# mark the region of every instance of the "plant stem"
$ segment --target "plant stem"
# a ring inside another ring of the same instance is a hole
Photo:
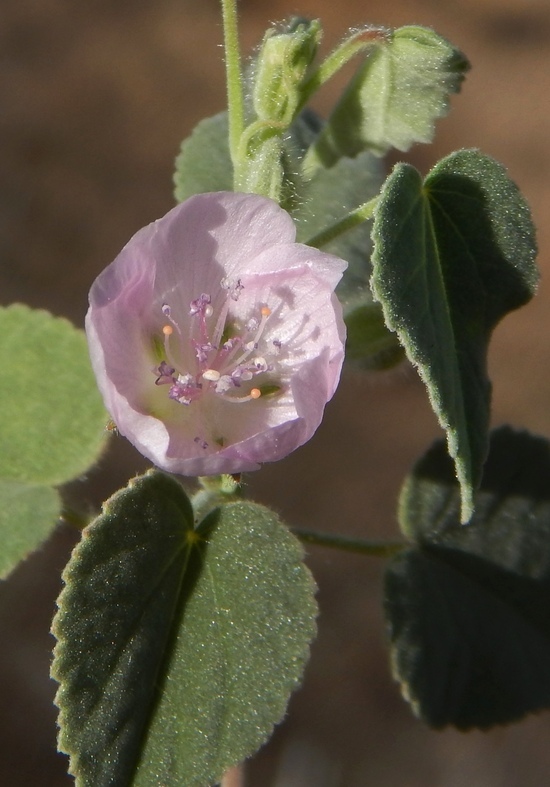
[[[295,528],[291,530],[302,542],[339,549],[345,551],[352,552],[374,556],[390,557],[406,548],[407,544],[404,542],[374,542],[333,534],[329,534]]]
[[[364,52],[371,48],[377,43],[385,39],[387,32],[382,29],[375,28],[357,31],[337,46],[312,74],[302,87],[300,109],[304,106],[314,93],[357,54]]]
[[[369,219],[373,216],[380,197],[377,196],[365,203],[364,203],[331,226],[309,239],[305,244],[317,248],[321,248],[331,241]]]
[[[229,147],[234,167],[237,169],[239,144],[244,127],[243,90],[238,31],[236,0],[221,0],[224,35],[224,41],[227,87],[229,130]]]
[[[96,514],[90,514],[86,515],[67,505],[64,505],[60,516],[60,519],[72,527],[80,531],[81,531],[95,518]]]

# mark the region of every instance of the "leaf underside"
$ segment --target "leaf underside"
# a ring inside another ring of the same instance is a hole
[[[5,372],[0,378],[0,538],[2,545],[0,564],[0,577],[4,577],[23,559],[46,539],[58,520],[61,510],[60,495],[53,487],[67,482],[85,472],[99,457],[106,442],[105,425],[107,418],[90,365],[85,336],[65,319],[57,318],[42,310],[34,310],[24,305],[15,304],[0,308],[0,363]]]

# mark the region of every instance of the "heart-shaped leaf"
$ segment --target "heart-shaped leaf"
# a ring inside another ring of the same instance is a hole
[[[486,367],[486,353],[492,329],[505,314],[531,299],[538,279],[534,230],[527,204],[500,164],[476,151],[463,150],[444,158],[424,180],[412,165],[398,164],[385,184],[375,219],[372,286],[375,297],[382,303],[387,327],[397,332],[410,360],[415,364],[426,385],[434,411],[447,434],[448,445],[462,489],[462,521],[468,521],[473,511],[473,492],[479,483],[486,454],[491,390]]]
[[[107,502],[104,513],[86,529],[63,576],[67,585],[61,595],[53,629],[58,641],[52,675],[61,683],[56,700],[60,710],[60,749],[71,755],[71,768],[79,787],[106,787],[111,784],[205,786],[218,781],[225,769],[255,752],[284,714],[290,692],[300,680],[315,627],[316,609],[311,576],[301,561],[301,546],[276,516],[263,507],[247,503],[231,503],[216,509],[194,530],[193,515],[185,493],[175,481],[157,472],[137,479]]]

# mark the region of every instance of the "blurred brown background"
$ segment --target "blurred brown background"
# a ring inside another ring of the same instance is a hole
[[[180,142],[201,117],[223,109],[225,96],[218,0],[0,0],[0,302],[25,301],[83,323],[89,284],[138,228],[172,207],[171,167]],[[347,556],[312,547],[309,560],[320,587],[320,632],[302,690],[293,697],[286,721],[247,769],[247,787],[536,787],[547,784],[550,767],[550,714],[487,733],[430,732],[414,719],[390,676],[380,604],[381,564],[376,559]],[[431,26],[465,51],[474,66],[449,118],[439,123],[435,146],[416,147],[407,158],[423,171],[454,148],[477,146],[505,163],[531,203],[538,230],[543,278],[550,265],[550,3],[546,0],[337,0],[241,0],[242,47],[248,52],[260,39],[267,24],[295,13],[323,19],[327,50],[351,26],[369,23],[391,26],[414,23]],[[439,432],[415,373],[403,367],[390,374],[364,377],[347,372],[317,437],[291,457],[248,478],[251,497],[275,507],[289,523],[376,538],[395,536],[395,497],[407,468]],[[71,533],[61,528],[47,546],[30,558],[0,589],[0,625],[4,635],[0,655],[0,784],[9,787],[62,787],[70,784],[63,757],[55,754],[54,685],[47,679],[52,642],[48,629],[60,583],[59,575],[75,539]],[[491,350],[495,425],[507,421],[550,437],[550,346],[548,308],[550,290],[544,277],[537,300],[498,327]],[[86,494],[96,503],[146,465],[122,440],[115,440],[101,467],[92,473]],[[335,95],[330,86],[319,99],[318,108],[326,111]]]

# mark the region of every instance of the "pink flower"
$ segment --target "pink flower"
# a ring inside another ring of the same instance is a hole
[[[193,476],[256,470],[261,462],[279,460],[308,440],[319,426],[326,402],[332,397],[338,383],[343,359],[345,330],[335,288],[347,264],[340,259],[295,242],[295,227],[289,215],[271,200],[255,195],[222,192],[196,195],[170,211],[166,216],[139,231],[92,285],[86,325],[92,364],[107,408],[119,430],[152,462],[166,471]]]

